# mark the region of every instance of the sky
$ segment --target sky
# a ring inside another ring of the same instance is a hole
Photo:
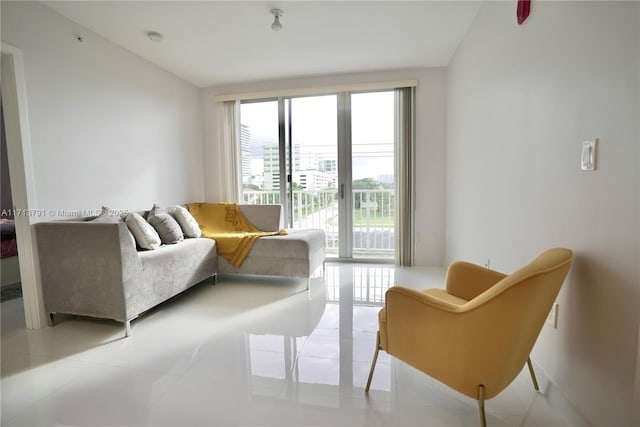
[[[352,179],[375,178],[380,175],[393,175],[393,156],[394,124],[394,92],[381,92],[352,94],[351,99],[352,135]],[[292,99],[292,133],[293,143],[302,145],[303,151],[312,150],[322,158],[337,158],[337,95],[327,95]],[[242,104],[241,109],[241,122],[249,126],[252,136],[252,144],[261,144],[278,143],[278,123],[277,100]]]

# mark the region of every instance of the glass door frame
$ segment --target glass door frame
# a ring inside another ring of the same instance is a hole
[[[291,150],[287,149],[288,137],[290,130],[290,107],[289,110],[289,117],[286,116],[284,97],[277,97],[278,107],[278,126],[279,142],[280,186],[280,200],[283,205],[283,222],[286,227],[292,227],[293,210],[291,180]],[[288,123],[284,122],[288,119]]]
[[[351,141],[351,92],[341,92],[336,95],[338,95],[338,106],[337,110],[338,118],[338,157],[337,161],[338,167],[338,183],[339,237],[339,246],[338,259],[353,259],[353,219],[352,186],[352,175],[351,156],[352,152]]]

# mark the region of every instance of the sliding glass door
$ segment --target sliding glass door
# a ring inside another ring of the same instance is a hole
[[[285,226],[298,228],[321,228],[326,232],[327,257],[346,258],[392,259],[394,254],[394,223],[395,207],[394,184],[394,95],[392,91],[367,93],[343,93],[319,96],[282,98],[241,103],[240,152],[242,183],[242,203],[266,204],[279,203],[285,207]]]
[[[394,168],[394,93],[390,91],[381,92],[359,93],[351,95],[351,154],[352,230],[352,258],[369,258],[388,259],[394,256],[395,189]]]
[[[303,97],[285,99],[285,110],[288,114],[285,120],[287,124],[285,129],[288,153],[290,157],[288,173],[290,177],[289,211],[290,225],[295,228],[320,228],[325,231],[328,256],[337,256],[340,244],[339,228],[340,220],[337,197],[338,171],[337,95],[327,95],[325,96]]]

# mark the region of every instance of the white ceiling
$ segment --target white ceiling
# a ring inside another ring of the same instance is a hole
[[[234,83],[331,74],[417,67],[446,66],[476,15],[481,1],[181,1],[44,1],[50,8],[136,54],[200,87],[204,87]],[[278,7],[284,10],[281,20],[284,30],[275,33],[270,27],[274,17],[268,10]],[[144,33],[150,30],[161,32],[165,38],[159,43],[151,42]]]

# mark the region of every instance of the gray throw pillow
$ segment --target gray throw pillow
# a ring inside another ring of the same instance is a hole
[[[110,210],[108,207],[102,206],[100,214],[90,221],[101,222],[105,222],[109,223],[110,222],[114,222],[113,219],[114,217],[110,215]]]
[[[122,217],[115,215],[113,215],[112,211],[108,208],[103,206],[100,214],[89,222],[98,223],[125,223]],[[131,231],[127,226],[127,234],[131,245],[135,246],[136,244],[135,238],[131,232]]]
[[[181,228],[177,221],[167,212],[167,210],[154,205],[149,214],[148,221],[155,229],[160,237],[163,244],[176,244],[184,239],[183,233]]]
[[[133,235],[137,244],[140,248],[153,250],[159,248],[161,244],[161,240],[155,229],[148,223],[136,212],[132,212],[127,215],[125,222]]]
[[[195,219],[190,213],[187,209],[181,206],[174,206],[170,208],[170,212],[176,220],[182,229],[186,237],[193,238],[197,238],[201,237],[201,231],[199,225]]]

